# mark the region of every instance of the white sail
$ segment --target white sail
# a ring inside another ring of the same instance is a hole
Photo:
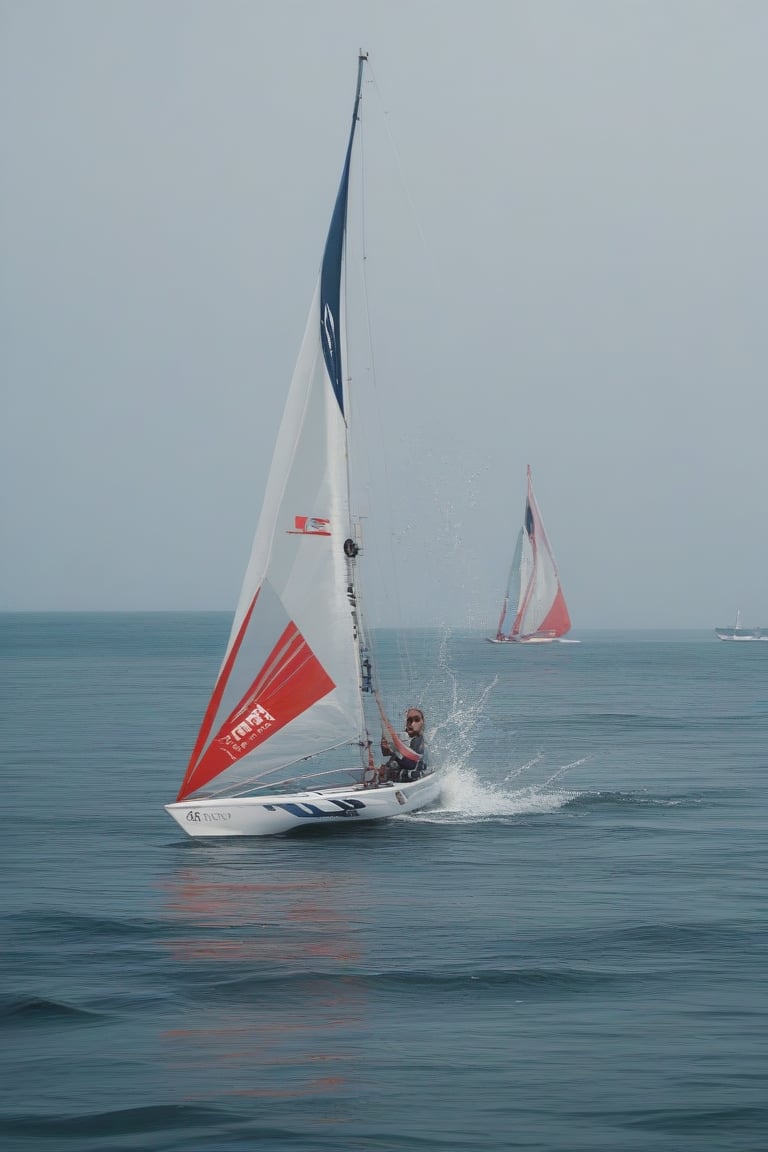
[[[220,673],[178,799],[203,790],[228,792],[269,779],[270,775],[317,753],[347,743],[364,744],[358,623],[354,592],[356,564],[347,475],[347,429],[344,406],[341,288],[344,234],[350,158],[357,118],[362,68],[361,58],[353,119],[345,165],[325,248],[322,266],[275,448],[261,515]]]

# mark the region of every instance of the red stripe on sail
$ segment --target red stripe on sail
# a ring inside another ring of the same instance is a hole
[[[295,625],[291,622],[285,629],[251,686],[214,737],[193,772],[188,773],[178,799],[183,799],[191,792],[201,788],[256,748],[334,689],[335,685]]]
[[[571,621],[562,591],[559,587],[558,592],[552,606],[537,631],[542,632],[552,632],[557,636],[562,636],[571,629]]]
[[[196,771],[198,757],[207,740],[221,700],[250,621],[260,590],[258,589],[244,618],[234,643],[217,681],[201,725],[199,733],[189,761],[186,773],[177,797],[177,802],[182,799],[198,786],[190,784]]]

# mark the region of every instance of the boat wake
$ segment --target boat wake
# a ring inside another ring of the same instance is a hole
[[[480,779],[476,771],[467,765],[451,764],[444,771],[444,782],[440,800],[427,810],[412,814],[409,818],[423,822],[456,824],[495,820],[501,818],[550,813],[560,810],[580,798],[581,792],[563,787],[562,780],[568,771],[585,763],[583,758],[559,767],[545,779],[523,785],[524,774],[540,765],[538,759],[509,773],[503,781],[495,783]]]

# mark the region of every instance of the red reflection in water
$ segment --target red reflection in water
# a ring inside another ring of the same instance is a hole
[[[217,880],[212,868],[187,869],[165,886],[167,918],[182,930],[165,944],[178,971],[182,995],[189,1003],[178,1026],[162,1032],[169,1073],[181,1077],[183,1098],[209,1101],[226,1096],[254,1097],[264,1101],[314,1097],[323,1110],[335,1099],[334,1115],[314,1113],[316,1122],[344,1123],[348,1117],[339,1114],[339,1096],[351,1094],[360,1061],[367,991],[360,973],[359,916],[366,903],[356,875],[318,877],[317,873],[293,873],[285,880],[254,884],[251,870],[239,879]],[[328,1074],[318,1075],[318,1065],[329,1065]]]

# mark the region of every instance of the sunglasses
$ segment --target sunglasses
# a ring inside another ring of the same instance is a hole
[[[406,725],[417,723],[423,723],[422,717],[418,716],[410,716],[406,718]]]

